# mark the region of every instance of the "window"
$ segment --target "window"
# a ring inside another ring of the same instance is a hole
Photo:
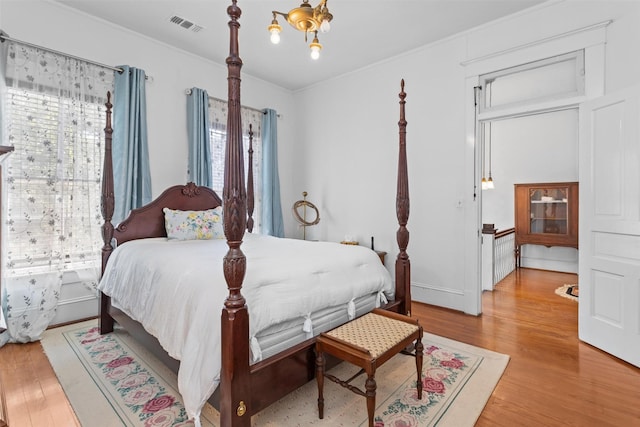
[[[498,71],[480,76],[480,84],[483,89],[480,107],[481,112],[520,105],[583,95],[585,90],[584,73],[584,54],[582,50]]]
[[[7,131],[5,144],[14,146],[15,150],[3,169],[5,208],[3,237],[4,253],[3,265],[5,277],[30,276],[34,274],[76,270],[99,267],[101,239],[101,175],[104,152],[105,103],[107,90],[113,91],[113,71],[72,58],[38,49],[11,44],[8,53],[5,90],[7,113],[4,118]]]
[[[101,169],[103,153],[104,106],[24,90],[9,88],[8,93],[11,105],[11,117],[9,125],[9,140],[17,147],[6,169],[7,217],[6,252],[8,269],[17,274],[27,268],[32,273],[40,267],[48,269],[52,262],[50,258],[60,259],[70,267],[86,260],[99,260],[101,243],[100,224]],[[76,132],[77,122],[85,122],[80,133]]]
[[[253,170],[254,192],[254,227],[253,232],[260,233],[261,191],[261,170],[262,158],[261,125],[263,112],[242,106],[241,110],[243,138],[243,148],[245,152],[244,172],[248,174],[249,125],[252,125],[253,137]],[[213,190],[221,197],[224,183],[224,164],[226,137],[227,113],[227,102],[210,97],[209,102],[211,155],[212,159]],[[245,175],[245,184],[248,179]]]

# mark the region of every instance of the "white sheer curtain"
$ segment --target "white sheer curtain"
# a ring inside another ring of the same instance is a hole
[[[98,279],[101,242],[100,188],[105,120],[104,113],[107,90],[113,91],[113,70],[50,52],[9,42],[5,74],[1,78],[6,82],[3,118],[6,124],[3,145],[13,145],[16,149],[4,166],[4,178],[2,189],[5,194],[2,237],[3,241],[2,266],[2,305],[8,329],[0,337],[0,345],[9,342],[27,342],[37,340],[53,318],[60,296],[62,279],[81,283],[94,290]]]
[[[245,162],[244,167],[245,175],[248,171],[249,125],[252,124],[253,136],[253,152],[254,208],[253,218],[255,222],[254,232],[259,233],[261,228],[261,221],[260,216],[262,201],[262,180],[261,175],[262,156],[261,125],[263,112],[251,108],[241,107],[241,113],[243,140],[243,146],[245,153]],[[221,196],[224,182],[224,162],[226,135],[227,115],[228,111],[227,102],[209,96],[209,111],[211,131],[211,151],[213,183],[212,187],[217,194]]]

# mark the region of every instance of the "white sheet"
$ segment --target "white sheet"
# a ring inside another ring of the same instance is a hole
[[[188,414],[197,420],[203,405],[218,385],[221,362],[220,337],[220,316],[224,301],[228,293],[222,269],[222,259],[228,248],[225,240],[201,240],[179,241],[157,238],[131,241],[117,248],[110,257],[106,270],[98,288],[111,297],[113,304],[142,324],[149,333],[153,334],[172,357],[181,361],[178,376],[178,384]],[[391,277],[375,253],[368,248],[327,242],[312,242],[250,234],[246,234],[241,247],[247,259],[247,268],[242,291],[249,309],[251,338],[273,324],[296,318],[305,317],[322,308],[344,304],[346,311],[348,303],[359,296],[384,291],[388,298],[394,297]]]

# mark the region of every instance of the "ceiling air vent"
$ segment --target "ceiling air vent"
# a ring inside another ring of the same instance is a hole
[[[174,15],[169,18],[170,22],[179,26],[183,28],[191,31],[196,33],[205,28],[201,26],[196,24],[189,20],[176,15]]]

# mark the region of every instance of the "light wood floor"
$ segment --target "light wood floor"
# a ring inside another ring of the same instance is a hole
[[[577,303],[553,294],[556,287],[576,281],[576,275],[521,269],[500,283],[495,291],[483,293],[483,315],[478,317],[422,304],[413,304],[413,315],[418,317],[426,331],[510,355],[509,365],[478,421],[477,426],[640,426],[640,370],[579,341],[577,337]],[[39,343],[23,345],[7,345],[0,350],[0,370],[7,399],[10,427],[49,426],[79,426],[72,411]]]
[[[530,269],[521,269],[500,282],[494,292],[483,292],[483,314],[479,317],[469,316],[436,307],[414,304],[414,315],[420,318],[424,328],[430,332],[509,355],[511,359],[504,374],[476,424],[480,426],[611,426],[621,427],[640,426],[640,370],[578,340],[577,331],[578,303],[555,295],[554,290],[564,284],[576,283],[577,276],[572,274],[554,273]]]

